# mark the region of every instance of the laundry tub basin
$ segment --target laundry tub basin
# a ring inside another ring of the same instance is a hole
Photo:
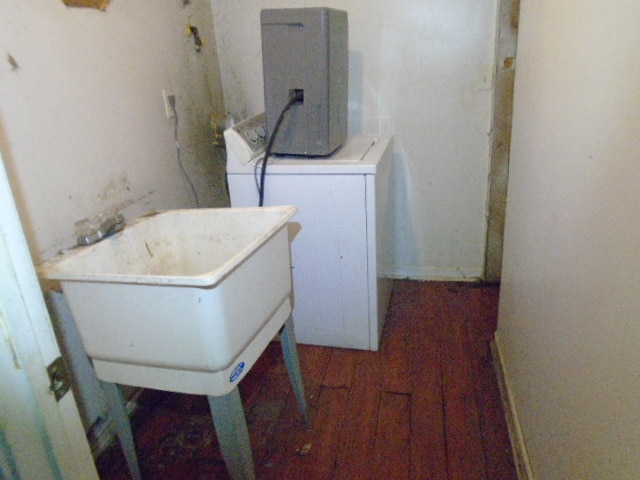
[[[165,211],[147,215],[133,221],[120,232],[94,245],[74,248],[39,266],[39,274],[42,278],[60,281],[87,353],[92,359],[98,377],[106,381],[166,390],[209,395],[223,395],[232,390],[276,334],[291,312],[290,298],[291,282],[289,239],[286,224],[298,208],[290,207],[199,209]]]

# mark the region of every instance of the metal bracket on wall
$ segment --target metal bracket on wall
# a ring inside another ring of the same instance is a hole
[[[58,401],[66,394],[70,387],[70,384],[68,379],[67,368],[62,357],[57,357],[51,364],[47,366],[47,371],[50,381],[50,390],[54,393],[56,401]]]

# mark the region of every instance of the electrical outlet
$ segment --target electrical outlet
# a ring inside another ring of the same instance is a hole
[[[164,104],[165,111],[167,119],[171,119],[171,118],[175,117],[175,112],[174,108],[169,100],[170,97],[174,97],[172,90],[168,89],[163,89],[162,92]]]

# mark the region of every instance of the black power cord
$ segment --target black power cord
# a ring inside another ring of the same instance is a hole
[[[302,103],[304,99],[302,90],[295,90],[293,95],[288,102],[280,114],[277,120],[272,133],[269,139],[262,162],[262,168],[260,177],[259,192],[259,207],[262,207],[264,202],[266,172],[268,159],[270,157],[273,144],[285,114],[294,104],[299,102]]]

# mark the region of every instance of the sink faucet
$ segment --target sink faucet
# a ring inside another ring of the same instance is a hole
[[[89,245],[97,242],[121,230],[124,226],[124,216],[121,214],[117,214],[111,217],[108,217],[105,221],[101,223],[97,230],[94,230],[89,233],[78,236],[77,241],[77,245]]]

